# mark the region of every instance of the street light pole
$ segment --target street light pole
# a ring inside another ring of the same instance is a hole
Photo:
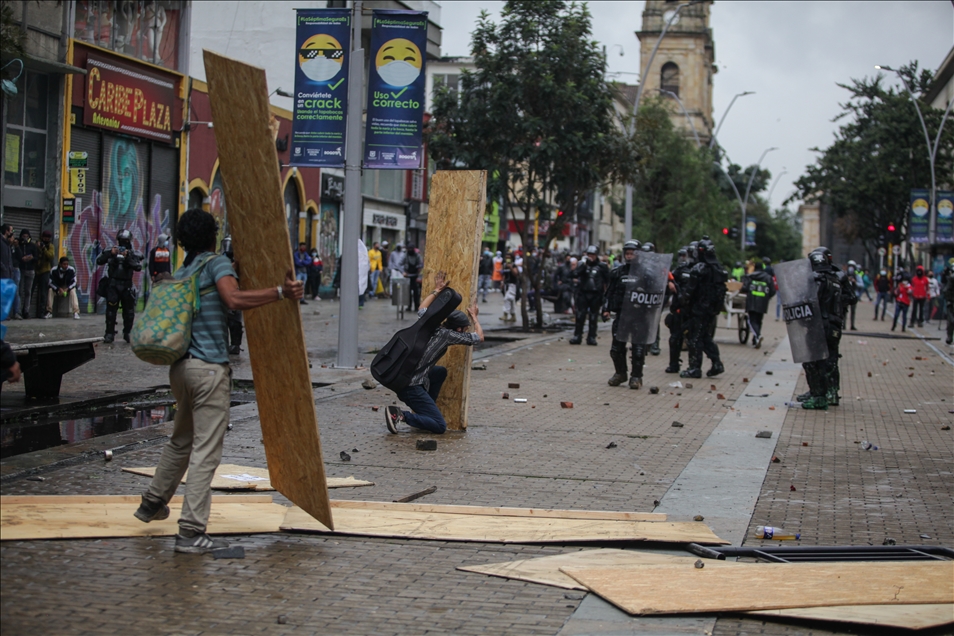
[[[774,190],[783,175],[787,174],[787,171],[783,169],[782,173],[779,173],[771,186],[769,190],[766,198],[770,201],[772,193],[774,192]]]
[[[944,115],[936,137],[935,142],[932,146],[924,118],[917,100],[900,71],[890,67],[876,64],[875,69],[894,72],[901,81],[916,109],[923,131],[928,152],[931,175],[931,189],[929,215],[929,244],[934,244],[936,237],[936,221],[935,217],[936,199],[936,189],[935,160],[942,130],[951,109],[952,102],[949,103]]]
[[[720,169],[729,182],[736,196],[742,212],[744,218],[744,211],[745,209],[742,198],[732,178],[728,174],[718,161],[713,161],[713,164]]]
[[[667,90],[661,89],[658,89],[660,93],[665,94],[675,99],[678,104],[681,108],[690,126],[696,141],[697,147],[701,147],[701,142],[698,133],[690,116],[682,101],[680,99],[676,93]]]
[[[703,0],[693,0],[693,1],[676,6],[672,14],[664,26],[657,40],[641,75],[636,97],[633,106],[633,116],[629,128],[630,138],[635,134],[635,120],[645,83],[650,68],[661,43],[671,25],[677,20],[682,9],[697,3]],[[632,239],[632,213],[633,191],[632,184],[627,184],[625,197],[624,226],[626,240]]]
[[[755,168],[752,172],[746,188],[745,195],[743,200],[742,209],[741,246],[741,250],[744,255],[746,245],[746,240],[747,204],[751,186],[765,156],[770,152],[779,149],[776,147],[772,147],[765,150],[762,154]]]
[[[717,138],[717,136],[726,117],[735,102],[739,97],[754,94],[756,93],[752,91],[745,91],[735,95],[727,108],[723,114],[710,141],[709,148],[713,148]]]

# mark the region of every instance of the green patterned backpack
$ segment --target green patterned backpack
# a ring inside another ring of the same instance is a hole
[[[147,304],[143,313],[136,321],[131,332],[131,343],[134,354],[143,361],[158,365],[171,365],[187,353],[191,342],[193,316],[197,314],[200,308],[201,296],[215,289],[211,286],[208,291],[200,293],[198,281],[200,274],[205,266],[216,255],[212,254],[201,263],[191,277],[184,279],[166,279],[154,284]]]

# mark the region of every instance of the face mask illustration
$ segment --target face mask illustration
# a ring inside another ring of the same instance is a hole
[[[404,61],[395,61],[384,65],[377,69],[380,76],[389,86],[406,86],[414,82],[420,74],[420,69]]]
[[[322,56],[318,56],[313,59],[307,60],[301,64],[301,69],[308,78],[314,81],[321,82],[327,81],[333,78],[342,68],[342,64],[334,60]]]

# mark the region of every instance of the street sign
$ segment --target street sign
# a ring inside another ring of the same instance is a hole
[[[892,249],[892,253],[895,255],[899,255],[901,251],[901,246],[899,245],[894,245]]]
[[[69,168],[79,168],[86,169],[88,166],[88,152],[84,151],[70,151],[68,154],[68,160]]]
[[[880,256],[885,256],[887,253],[887,249],[884,247],[880,247],[878,250],[879,257]]]

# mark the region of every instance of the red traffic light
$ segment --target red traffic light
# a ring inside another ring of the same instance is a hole
[[[724,235],[728,235],[729,233],[729,228],[723,228],[722,232]]]
[[[563,215],[565,213],[561,210],[559,210],[558,209],[557,214],[558,217]]]
[[[889,223],[887,230],[890,232],[894,232],[896,229],[895,225],[893,223]]]

